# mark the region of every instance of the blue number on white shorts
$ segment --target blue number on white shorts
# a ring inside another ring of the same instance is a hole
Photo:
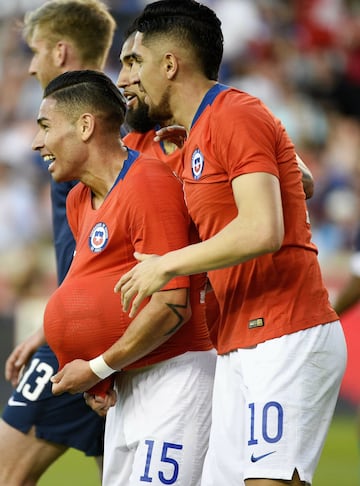
[[[178,462],[174,459],[168,456],[169,449],[175,449],[180,450],[184,447],[179,444],[175,444],[167,442],[164,442],[163,445],[161,457],[161,462],[169,463],[173,465],[174,469],[173,473],[170,479],[165,478],[164,473],[161,471],[158,472],[158,476],[160,480],[163,484],[174,484],[178,478],[179,470],[179,466]],[[148,482],[152,482],[153,480],[151,476],[149,476],[150,465],[154,446],[154,440],[145,440],[145,443],[148,447],[145,470],[144,475],[140,477],[140,481]]]
[[[272,401],[265,404],[262,411],[262,435],[264,440],[269,443],[273,443],[278,442],[281,438],[283,434],[283,409],[279,402]],[[251,412],[250,427],[250,440],[248,441],[248,445],[253,445],[258,443],[258,441],[255,437],[255,422],[258,418],[256,412],[254,403],[249,403],[249,407]],[[268,413],[270,409],[274,409],[277,413],[277,431],[274,436],[270,436],[268,432]]]
[[[31,401],[37,400],[41,393],[44,389],[47,384],[54,373],[54,370],[51,366],[44,362],[42,362],[37,358],[33,359],[29,368],[27,369],[17,387],[17,392],[21,392],[23,396],[27,399]],[[38,375],[35,380],[36,385],[33,389],[31,384],[27,383],[28,378],[34,371],[38,373]]]

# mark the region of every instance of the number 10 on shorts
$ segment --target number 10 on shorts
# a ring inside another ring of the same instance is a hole
[[[278,402],[270,401],[261,406],[259,404],[251,403],[247,404],[250,410],[250,436],[248,441],[248,445],[254,445],[258,444],[259,440],[263,440],[268,443],[276,443],[282,438],[283,432],[284,415],[282,406]]]

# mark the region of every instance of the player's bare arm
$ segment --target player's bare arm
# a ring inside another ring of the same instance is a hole
[[[296,155],[296,159],[300,170],[302,175],[302,180],[303,188],[305,193],[306,199],[310,199],[313,196],[314,192],[314,180],[312,174],[310,170],[297,153]]]
[[[45,344],[45,339],[42,327],[40,329],[30,336],[24,341],[15,347],[7,359],[5,365],[5,378],[10,381],[13,386],[16,387],[20,379],[22,369],[29,361],[34,353],[41,345]]]
[[[157,292],[153,295],[149,302],[139,313],[119,340],[106,351],[102,355],[107,365],[115,371],[120,370],[146,355],[168,340],[191,316],[191,311],[188,296],[188,288]],[[67,364],[52,378],[53,386],[53,393],[57,395],[65,392],[74,393],[85,392],[101,380],[91,369],[88,361],[77,359]]]
[[[352,274],[349,279],[345,286],[337,296],[334,304],[334,308],[336,312],[340,315],[345,312],[359,301],[360,297],[360,277],[354,274]]]
[[[263,173],[252,173],[235,178],[232,183],[233,191],[237,206],[241,210],[235,218],[216,235],[208,240],[170,252],[160,257],[135,254],[140,263],[122,277],[116,285],[114,290],[122,294],[122,304],[125,311],[129,310],[131,303],[130,316],[135,316],[142,300],[160,288],[173,277],[179,275],[190,275],[235,265],[266,253],[270,253],[278,250],[282,243],[284,235],[284,226],[279,181],[274,175]],[[253,193],[263,195],[254,201]]]

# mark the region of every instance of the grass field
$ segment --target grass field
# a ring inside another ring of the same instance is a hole
[[[355,425],[355,417],[349,414],[343,415],[337,414],[334,419],[324,449],[319,466],[314,478],[313,486],[360,486],[360,464]],[[93,459],[87,458],[81,453],[74,451],[69,451],[52,466],[39,482],[39,486],[90,486],[100,486],[100,482],[98,476],[97,468]]]

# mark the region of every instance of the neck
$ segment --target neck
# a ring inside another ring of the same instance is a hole
[[[182,83],[181,89],[177,91],[176,105],[173,110],[175,122],[184,126],[189,134],[193,119],[205,95],[217,82],[203,79],[199,80],[194,79],[191,83]]]
[[[98,209],[102,204],[113,187],[118,176],[123,167],[124,163],[128,156],[127,150],[122,144],[119,151],[119,146],[116,151],[107,151],[105,156],[103,153],[98,156],[95,163],[91,166],[89,168],[85,176],[80,180],[91,189],[92,197],[92,204],[94,209]]]

